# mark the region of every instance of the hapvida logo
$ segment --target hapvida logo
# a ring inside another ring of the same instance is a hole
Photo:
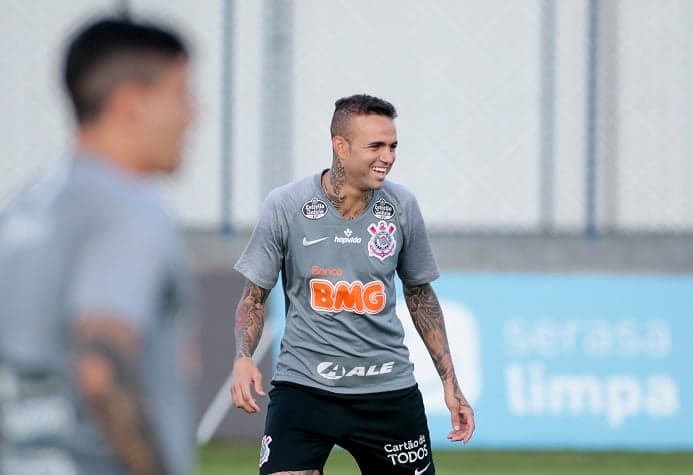
[[[349,227],[343,231],[345,237],[335,236],[334,242],[340,244],[359,244],[362,242],[362,238],[357,236],[352,236],[353,232]]]

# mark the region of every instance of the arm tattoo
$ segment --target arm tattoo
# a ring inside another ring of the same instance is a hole
[[[89,414],[101,428],[116,452],[134,474],[163,474],[165,470],[157,442],[142,403],[141,388],[137,379],[135,364],[138,351],[136,341],[136,335],[130,331],[124,331],[121,325],[104,319],[97,322],[84,322],[78,331],[76,361],[79,384]],[[108,382],[101,385],[105,378]]]
[[[251,357],[259,341],[264,327],[265,309],[265,303],[271,290],[262,288],[249,281],[247,281],[244,291],[236,310],[235,328],[236,358],[245,357]]]
[[[442,311],[437,298],[430,284],[424,284],[415,286],[404,285],[404,297],[415,327],[422,338],[430,354],[437,371],[443,382],[449,381],[457,384],[456,378],[448,343]]]

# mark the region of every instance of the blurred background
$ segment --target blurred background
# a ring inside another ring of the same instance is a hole
[[[693,50],[693,2],[686,0],[294,0],[62,0],[0,0],[0,216],[19,190],[48,166],[65,159],[73,125],[59,78],[66,36],[89,17],[122,12],[174,26],[193,43],[198,119],[191,133],[183,170],[158,186],[183,228],[203,290],[203,344],[205,373],[200,392],[200,440],[255,445],[262,432],[263,416],[244,416],[230,409],[225,384],[233,357],[233,313],[243,282],[232,266],[248,238],[265,195],[276,186],[330,166],[329,124],[335,99],[361,92],[389,99],[398,108],[398,159],[390,178],[416,191],[443,275],[434,286],[445,309],[450,341],[463,388],[476,408],[478,430],[467,450],[588,450],[656,453],[683,452],[675,465],[634,463],[625,473],[672,473],[693,468],[693,380],[687,367],[693,359],[693,212]],[[438,379],[401,306],[436,448],[452,449],[445,439],[449,424]],[[257,354],[268,380],[283,320],[280,289],[273,291],[267,331]],[[568,473],[566,463],[545,473]]]

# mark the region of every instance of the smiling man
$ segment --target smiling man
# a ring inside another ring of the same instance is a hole
[[[397,141],[395,108],[389,102],[367,95],[357,95],[337,100],[331,126],[333,161],[330,169],[276,189],[267,197],[251,239],[235,267],[248,279],[236,312],[236,349],[231,389],[235,405],[251,414],[260,411],[252,391],[263,397],[262,376],[251,358],[262,333],[266,300],[281,270],[285,296],[286,326],[273,385],[260,455],[260,474],[320,474],[335,443],[352,453],[363,474],[435,474],[422,398],[416,384],[401,323],[396,314],[395,273],[402,279],[407,307],[442,379],[444,398],[453,419],[450,440],[468,442],[474,430],[474,414],[459,386],[450,355],[441,308],[430,284],[439,275],[416,199],[407,189],[385,179],[395,162]]]

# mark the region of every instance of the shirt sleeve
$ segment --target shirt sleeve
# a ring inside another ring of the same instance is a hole
[[[71,306],[70,313],[75,318],[86,318],[93,316],[116,318],[131,326],[137,331],[144,331],[151,326],[156,317],[164,286],[166,255],[168,236],[163,226],[142,217],[129,216],[108,222],[87,241],[81,252],[74,270],[70,299]]]
[[[440,274],[430,244],[421,212],[417,200],[412,196],[408,203],[404,207],[404,220],[401,224],[403,228],[403,246],[398,259],[397,272],[404,285],[420,285],[431,282],[438,278]]]
[[[273,191],[266,199],[261,209],[258,221],[247,245],[234,267],[239,272],[252,282],[265,289],[272,289],[275,285],[281,268],[281,264],[284,256],[286,228],[281,212],[280,205],[281,201],[276,191]]]

